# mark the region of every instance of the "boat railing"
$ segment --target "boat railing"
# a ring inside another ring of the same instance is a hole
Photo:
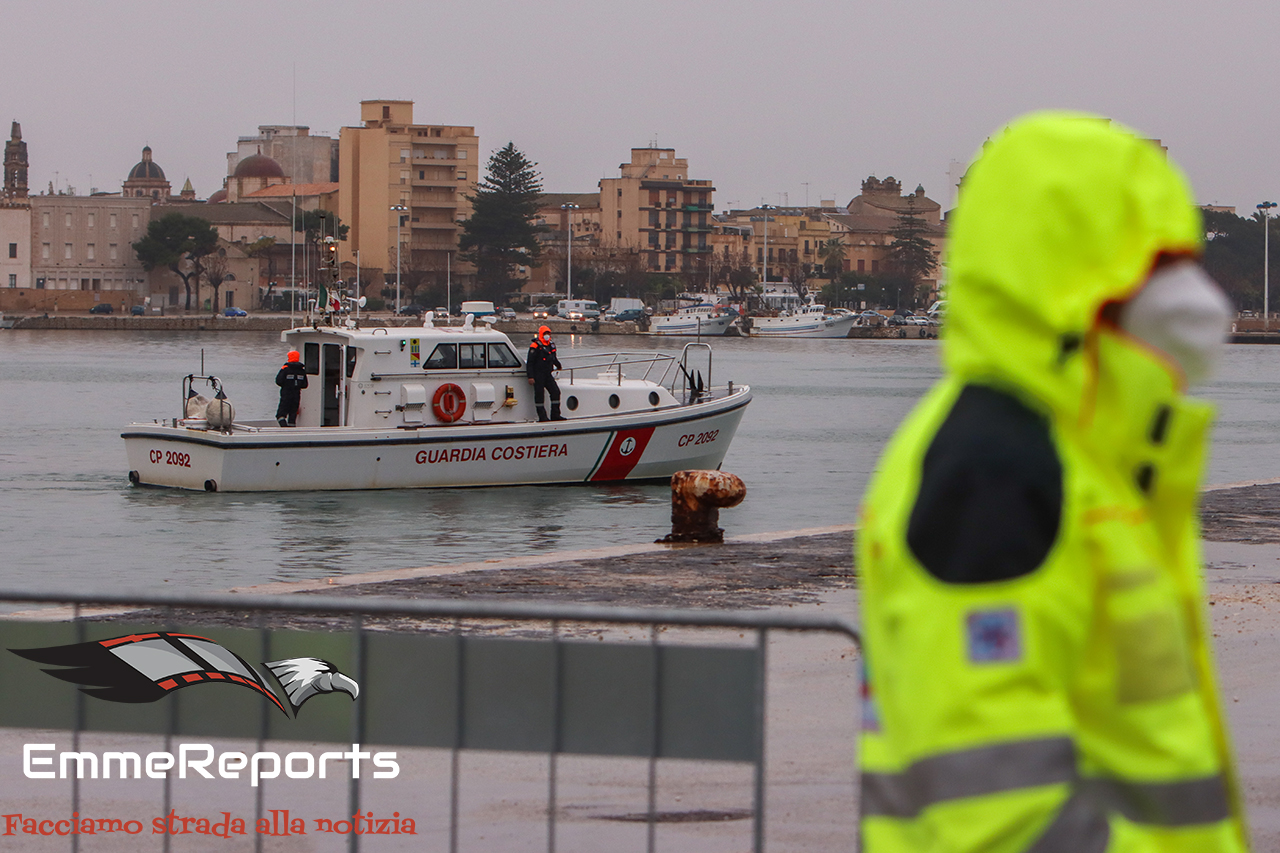
[[[685,344],[680,357],[678,375],[672,386],[672,394],[681,398],[690,405],[712,397],[712,349],[710,344],[699,342]],[[705,379],[699,366],[690,364],[690,354],[705,352],[706,373]],[[677,394],[676,387],[678,382],[682,390]]]
[[[619,386],[624,378],[638,379],[666,386],[674,386],[675,378],[672,374],[675,363],[675,356],[665,353],[643,352],[620,352],[616,353],[596,353],[566,356],[562,358],[562,370],[568,373],[569,383],[573,383],[576,373],[590,374],[593,379],[601,374],[614,373]]]

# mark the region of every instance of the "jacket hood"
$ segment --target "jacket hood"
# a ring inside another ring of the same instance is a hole
[[[1078,414],[1093,402],[1085,398],[1096,388],[1100,311],[1107,302],[1125,300],[1143,284],[1160,254],[1199,255],[1203,229],[1186,180],[1158,146],[1122,126],[1094,116],[1058,112],[1032,114],[1013,123],[987,146],[965,176],[950,230],[948,257],[949,277],[943,357],[948,370],[962,378],[1009,386],[1063,415]]]

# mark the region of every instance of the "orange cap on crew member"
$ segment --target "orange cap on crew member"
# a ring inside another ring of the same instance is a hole
[[[300,361],[300,353],[295,350],[291,350],[287,356],[287,362],[292,363]]]
[[[539,327],[538,332],[538,340],[543,344],[548,346],[551,342],[551,331],[549,327],[545,325]]]

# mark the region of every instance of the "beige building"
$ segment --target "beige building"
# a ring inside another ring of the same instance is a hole
[[[265,294],[279,292],[289,286],[291,271],[303,289],[314,276],[316,263],[314,246],[303,246],[303,233],[291,230],[292,203],[287,199],[247,200],[237,203],[211,203],[172,204],[156,210],[157,217],[173,213],[201,218],[213,225],[218,234],[219,244],[215,254],[219,260],[207,259],[204,263],[224,267],[221,271],[226,277],[220,286],[219,303],[221,307],[240,307],[253,310],[262,308]],[[167,269],[158,269],[151,272],[152,290],[171,306],[179,306],[185,302],[185,290],[177,276]],[[211,288],[202,280],[196,304],[202,307],[211,297]],[[290,245],[295,238],[297,242],[296,249]]]
[[[765,281],[765,270],[767,265],[768,281],[794,281],[801,277],[814,278],[822,276],[820,252],[822,244],[833,235],[827,209],[811,207],[778,207],[768,206],[747,210],[734,210],[716,217],[718,227],[713,242],[722,253],[727,245],[736,247],[744,239],[748,256],[760,280]]]
[[[348,238],[340,247],[342,262],[354,262],[358,251],[363,268],[381,268],[393,279],[399,242],[403,269],[432,272],[443,283],[448,265],[456,280],[473,272],[456,259],[461,221],[470,217],[472,208],[466,197],[474,193],[479,176],[479,142],[473,127],[414,124],[412,101],[372,100],[361,102],[361,126],[340,129],[338,213],[342,222],[350,227]],[[393,206],[404,206],[404,211],[391,210]]]
[[[32,287],[31,272],[31,207],[24,201],[0,201],[0,287],[6,290],[25,289]]]
[[[895,241],[891,231],[898,225],[901,216],[911,214],[922,221],[926,238],[933,244],[935,260],[940,261],[945,244],[946,230],[941,221],[941,205],[926,196],[922,186],[905,196],[901,192],[901,184],[891,176],[882,181],[871,176],[862,183],[862,193],[851,200],[846,214],[830,214],[831,236],[840,238],[845,246],[845,270],[873,274],[887,271],[884,266],[890,245]],[[933,277],[921,282],[932,290],[937,290],[940,265]]]
[[[540,199],[537,215],[534,221],[543,254],[542,263],[536,267],[519,267],[516,273],[526,280],[521,290],[526,293],[536,294],[565,293],[567,260],[570,253],[568,241],[572,233],[573,252],[578,264],[584,265],[596,249],[602,246],[600,193],[544,193]]]
[[[711,250],[708,240],[714,225],[711,219],[714,188],[710,180],[689,180],[687,159],[675,157],[675,149],[635,148],[631,150],[631,161],[620,165],[620,176],[599,181],[601,243],[636,248],[642,253],[644,264],[648,270],[688,274],[695,278],[705,277],[707,257]]]
[[[227,176],[234,176],[241,161],[255,155],[263,155],[278,163],[289,180],[295,183],[324,183],[338,181],[339,141],[325,135],[311,135],[309,127],[301,126],[263,125],[258,127],[258,136],[238,137],[236,151],[227,154],[228,167]]]
[[[240,201],[266,201],[274,204],[283,203],[296,206],[298,211],[306,211],[318,209],[337,212],[339,185],[336,181],[304,184],[289,183],[272,185],[246,194]]]
[[[148,294],[146,274],[131,245],[144,236],[150,219],[152,198],[109,195],[87,196],[39,195],[30,198],[30,242],[32,278],[35,289],[53,291],[89,291],[95,293],[94,301],[135,304]]]
[[[269,156],[261,154],[253,154],[239,161],[232,175],[225,179],[222,192],[213,194],[208,201],[215,203],[224,202],[235,203],[258,191],[291,183],[280,164]]]

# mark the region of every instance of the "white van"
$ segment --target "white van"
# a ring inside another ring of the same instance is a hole
[[[557,310],[557,315],[562,318],[571,319],[597,319],[600,315],[599,305],[593,300],[559,300]]]
[[[473,314],[476,318],[496,314],[494,303],[490,301],[465,301],[461,303],[460,311],[462,315]]]

